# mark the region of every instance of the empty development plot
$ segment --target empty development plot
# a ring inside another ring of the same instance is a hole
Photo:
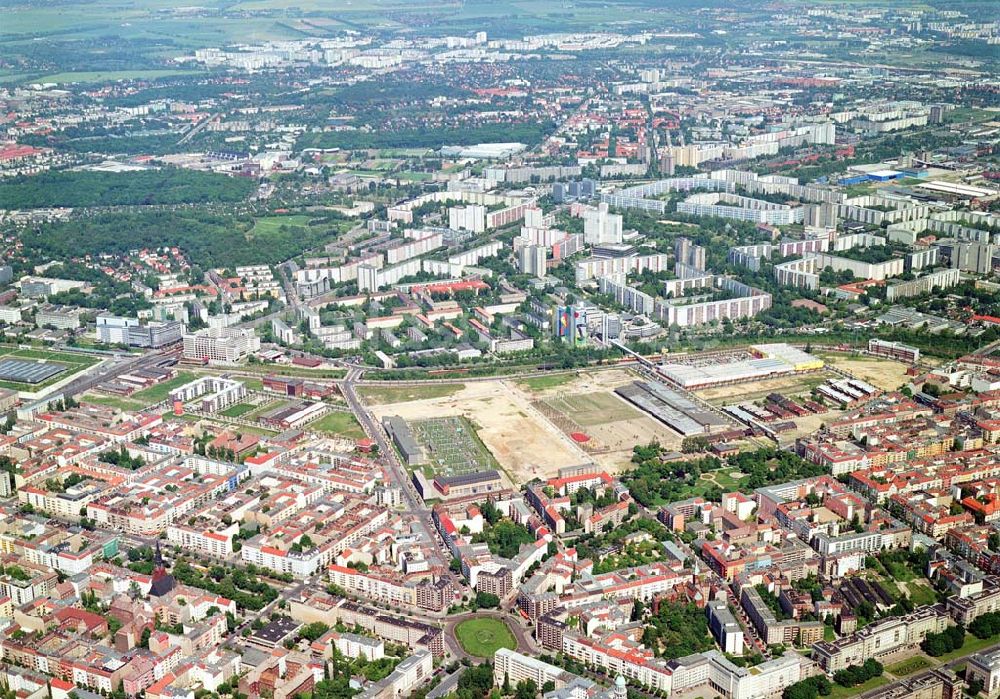
[[[171,391],[195,379],[195,374],[190,372],[182,371],[177,374],[174,378],[135,393],[132,398],[148,404],[154,404],[167,399]]]
[[[908,381],[906,373],[908,365],[901,362],[885,359],[870,357],[831,354],[824,357],[826,362],[882,390],[895,390]]]
[[[404,397],[396,401],[370,405],[371,412],[379,420],[388,415],[396,415],[411,423],[433,417],[464,416],[474,428],[476,434],[514,485],[521,484],[535,477],[546,478],[555,475],[559,468],[588,462],[593,460],[558,428],[542,416],[531,404],[531,399],[512,382],[498,379],[494,381],[479,381],[466,384],[449,384],[389,389],[379,389],[381,399],[389,398],[388,390]],[[430,397],[419,389],[436,388],[439,395]],[[415,390],[424,397],[413,399],[405,398]],[[365,397],[369,399],[369,390],[366,386]]]
[[[363,386],[358,388],[358,394],[367,404],[389,404],[409,401],[426,400],[450,396],[464,389],[462,384],[443,383],[439,384],[413,385],[407,386]]]
[[[332,436],[342,437],[348,439],[361,439],[365,437],[364,431],[352,413],[332,410],[319,419],[309,424],[307,429],[323,433]]]
[[[695,395],[713,405],[729,405],[741,402],[751,402],[762,400],[770,393],[778,393],[793,399],[810,394],[813,389],[830,379],[842,378],[831,371],[822,370],[803,374],[788,375],[730,385],[711,387],[694,391]]]

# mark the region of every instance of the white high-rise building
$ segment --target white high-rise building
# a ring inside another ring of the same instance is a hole
[[[472,204],[462,207],[449,207],[449,227],[454,230],[467,230],[477,233],[486,231],[486,206]]]
[[[610,213],[606,203],[601,203],[597,209],[589,209],[584,214],[584,243],[590,245],[599,245],[611,243],[621,243],[623,238],[623,219],[621,215]]]
[[[537,277],[542,278],[546,275],[546,258],[547,250],[545,246],[539,245],[523,245],[518,252],[518,263],[519,271],[525,274],[530,274]]]
[[[539,207],[526,207],[524,213],[524,226],[530,228],[544,228],[544,215],[543,210]]]
[[[956,243],[953,248],[952,257],[952,268],[982,274],[991,274],[995,249],[992,244],[974,243]]]

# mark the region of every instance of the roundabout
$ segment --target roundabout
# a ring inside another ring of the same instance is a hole
[[[460,646],[468,655],[481,658],[491,658],[499,648],[517,649],[518,645],[516,638],[507,623],[501,619],[493,617],[478,617],[464,620],[458,623],[454,628],[454,634]]]

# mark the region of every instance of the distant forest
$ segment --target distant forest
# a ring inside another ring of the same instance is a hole
[[[244,200],[255,190],[254,180],[218,174],[171,168],[116,173],[85,171],[50,171],[31,176],[22,176],[0,183],[0,209],[27,209],[57,207],[77,207],[234,202]]]
[[[206,267],[225,267],[248,264],[274,264],[293,257],[330,239],[344,228],[345,223],[334,219],[325,225],[313,227],[285,226],[265,231],[254,231],[252,218],[192,210],[177,211],[146,211],[108,214],[48,224],[35,231],[24,231],[21,236],[26,255],[36,263],[48,260],[67,260],[86,255],[123,254],[133,249],[164,246],[179,246],[193,260]]]

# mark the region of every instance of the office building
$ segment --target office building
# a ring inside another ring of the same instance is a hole
[[[183,355],[185,359],[207,362],[235,363],[245,359],[251,354],[260,350],[260,340],[252,329],[231,328],[210,328],[183,335]]]
[[[184,325],[178,321],[151,322],[143,326],[138,319],[113,316],[103,316],[97,316],[96,325],[96,337],[97,341],[108,344],[114,344],[148,348],[159,348],[180,341],[183,335]]]

